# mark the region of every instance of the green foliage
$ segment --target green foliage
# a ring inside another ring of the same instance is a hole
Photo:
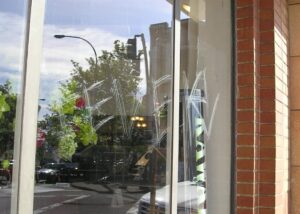
[[[102,90],[93,90],[89,92],[90,99],[91,105],[95,104],[100,101],[106,98],[114,96],[112,90],[112,83],[115,79],[119,84],[121,90],[120,93],[124,100],[124,104],[126,113],[130,115],[132,108],[132,103],[136,101],[135,99],[135,95],[138,89],[138,85],[141,80],[139,76],[139,62],[130,60],[127,58],[126,49],[124,43],[115,40],[114,45],[114,50],[110,52],[108,51],[102,51],[101,55],[98,59],[98,64],[96,65],[94,60],[91,58],[87,60],[90,66],[85,70],[79,63],[72,61],[74,68],[72,74],[72,80],[75,80],[78,84],[78,91],[81,92],[92,85],[100,81],[103,81],[103,85],[101,87]],[[101,109],[101,115],[115,115],[117,111],[117,104],[115,99],[110,99]]]
[[[9,169],[10,164],[9,160],[6,159],[2,161],[2,168],[5,169]]]
[[[98,64],[95,64],[95,60],[92,58],[87,59],[89,66],[86,70],[77,62],[72,61],[74,68],[70,80],[60,86],[61,96],[59,100],[51,105],[51,114],[46,116],[44,121],[39,124],[47,130],[46,140],[50,145],[58,149],[59,156],[64,159],[70,159],[75,152],[81,148],[92,144],[103,143],[101,144],[120,142],[122,130],[121,122],[114,93],[112,89],[112,81],[118,82],[120,95],[123,99],[126,114],[130,116],[137,91],[140,80],[139,73],[139,63],[128,59],[126,53],[125,45],[119,41],[115,41],[113,51],[102,51],[102,53],[98,58]],[[104,125],[105,126],[96,132],[94,126],[99,121],[111,115],[115,117]],[[93,107],[107,98],[111,98],[96,111]],[[88,95],[89,99],[85,101],[83,106],[83,95],[86,95],[87,88],[89,88]],[[98,84],[98,86],[92,87]]]
[[[7,103],[6,100],[6,96],[1,93],[3,92],[0,92],[0,118],[4,117],[3,116],[3,113],[6,112],[10,111],[10,107]]]
[[[58,152],[59,156],[63,159],[69,160],[76,151],[79,143],[85,146],[92,144],[97,144],[97,135],[91,123],[92,119],[90,115],[89,109],[86,108],[84,99],[76,92],[78,87],[77,82],[73,80],[61,85],[60,89],[61,95],[59,103],[54,103],[51,108],[53,112],[52,116],[47,119],[51,119],[54,123],[56,117],[56,125],[53,127],[56,131],[51,130],[50,134],[55,137],[58,137]]]
[[[16,103],[17,99],[16,94],[13,93],[11,83],[8,81],[2,85],[0,85],[0,138],[0,155],[6,151],[12,150],[13,149],[14,137],[14,125],[16,109]]]
[[[59,141],[58,150],[58,154],[62,159],[67,160],[71,160],[72,155],[76,152],[77,144],[75,141],[76,135],[74,131],[71,127],[67,126],[64,126],[63,129],[62,135]]]
[[[71,82],[67,84],[63,84],[60,89],[61,95],[61,99],[59,104],[55,103],[52,106],[52,110],[60,114],[73,114],[75,110],[75,105],[76,99],[78,96],[75,92],[77,85],[75,81],[71,81]]]
[[[91,124],[87,122],[83,122],[82,120],[77,117],[77,118],[74,119],[75,124],[79,129],[78,133],[78,137],[84,146],[86,146],[90,144],[96,144],[98,138],[95,130]]]

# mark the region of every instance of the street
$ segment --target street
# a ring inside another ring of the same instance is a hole
[[[69,214],[102,214],[113,213],[118,214],[125,213],[132,208],[144,193],[138,192],[129,192],[125,189],[114,189],[113,192],[97,192],[88,190],[84,190],[72,187],[63,187],[53,184],[38,184],[35,189],[34,206],[34,214]],[[11,188],[0,188],[0,214],[9,214],[10,210]]]

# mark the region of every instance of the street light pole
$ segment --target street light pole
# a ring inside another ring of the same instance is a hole
[[[98,58],[97,53],[93,45],[87,40],[83,38],[78,36],[64,35],[54,35],[55,38],[60,39],[68,37],[66,38],[72,38],[79,39],[84,41],[88,44],[90,45],[90,46],[93,50],[95,57],[95,63],[97,67],[98,63]]]
[[[143,33],[142,34],[138,34],[134,36],[136,37],[134,38],[141,37],[142,46],[143,50],[144,57],[145,69],[146,77],[147,85],[150,86],[150,76],[148,64],[148,57],[146,44],[145,39],[145,37]],[[148,93],[148,90],[147,91]]]

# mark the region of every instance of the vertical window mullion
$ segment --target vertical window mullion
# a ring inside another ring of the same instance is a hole
[[[15,145],[15,150],[14,155],[15,163],[13,175],[13,183],[11,207],[11,214],[33,214],[33,208],[34,186],[36,139],[38,103],[39,90],[40,72],[42,56],[42,38],[44,19],[45,0],[28,0],[28,13],[27,18],[24,63],[24,72],[22,84],[23,87],[21,96],[18,100],[16,124]]]
[[[171,146],[172,144],[172,151],[171,149],[172,154],[171,167],[172,170],[171,177],[170,210],[172,214],[177,214],[177,194],[178,174],[178,170],[179,136],[179,113],[180,91],[180,25],[181,27],[180,18],[180,0],[174,0],[173,9],[173,29],[172,27],[173,33],[173,78],[172,101],[172,141]]]

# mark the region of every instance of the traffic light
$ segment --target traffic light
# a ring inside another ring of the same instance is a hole
[[[128,59],[135,60],[137,59],[137,51],[136,38],[132,38],[134,39],[129,39],[127,40],[126,51]]]

